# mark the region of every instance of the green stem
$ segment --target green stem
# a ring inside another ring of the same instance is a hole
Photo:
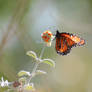
[[[41,52],[39,59],[41,59],[43,55],[45,48],[45,46],[44,46]]]
[[[32,74],[29,79],[28,82],[28,84],[31,80],[35,72],[36,72],[37,68],[40,63],[39,61],[36,61],[35,65],[31,74]],[[41,52],[39,59],[41,59],[43,55],[45,48],[45,46],[44,46]]]

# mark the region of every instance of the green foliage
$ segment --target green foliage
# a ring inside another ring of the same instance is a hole
[[[32,51],[28,51],[27,54],[27,55],[33,57],[35,60],[37,57],[36,53]]]
[[[53,60],[49,59],[43,59],[42,62],[43,63],[50,65],[51,67],[55,67],[55,62]]]
[[[18,77],[26,76],[30,76],[30,72],[28,72],[23,70],[18,73]]]
[[[39,74],[48,74],[44,71],[40,70],[36,70],[36,74],[38,75]]]

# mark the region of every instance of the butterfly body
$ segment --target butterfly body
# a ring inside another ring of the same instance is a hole
[[[67,55],[70,51],[73,46],[80,46],[84,44],[86,42],[84,40],[77,36],[69,33],[64,32],[60,33],[58,30],[56,33],[55,39],[56,37],[56,44],[55,49],[56,47],[56,52],[61,55]]]

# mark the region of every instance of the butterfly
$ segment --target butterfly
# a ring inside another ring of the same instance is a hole
[[[85,44],[85,40],[84,40],[81,38],[75,35],[68,33],[64,32],[60,33],[57,29],[55,37],[56,38],[56,42],[55,49],[56,47],[56,52],[61,55],[67,55],[70,51],[72,47],[76,46],[80,46]]]

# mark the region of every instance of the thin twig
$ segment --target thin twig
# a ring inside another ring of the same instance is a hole
[[[44,46],[41,52],[39,59],[41,59],[43,55],[45,48],[45,46]]]
[[[28,83],[31,81],[32,77],[33,74],[34,76],[34,72],[35,73],[37,69],[39,64],[41,63],[37,62],[36,62],[32,72],[30,78],[28,79]],[[45,48],[45,46],[44,46],[41,52],[39,59],[41,59],[43,55]]]
[[[36,62],[33,70],[32,73],[35,73],[39,64],[39,62]],[[41,52],[39,59],[41,59],[43,55],[45,48],[45,46],[44,46]]]

